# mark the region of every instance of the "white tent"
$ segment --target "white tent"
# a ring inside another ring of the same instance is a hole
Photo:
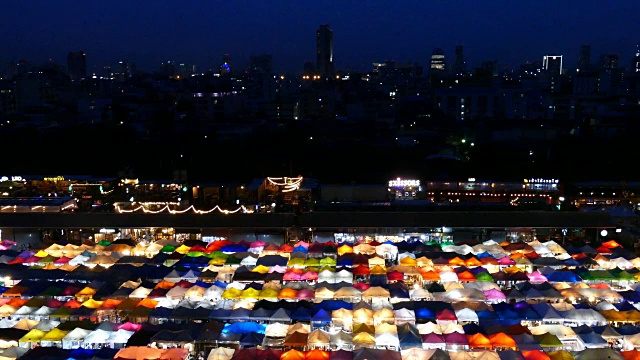
[[[76,328],[68,333],[62,340],[62,349],[75,349],[80,347],[84,340],[92,331],[80,328]]]
[[[477,313],[473,310],[468,308],[464,308],[462,309],[454,311],[459,322],[473,322],[478,323],[479,319]]]
[[[207,360],[230,360],[232,359],[235,352],[235,349],[231,348],[226,348],[222,347],[220,348],[212,349],[207,358]]]
[[[278,338],[283,337],[285,337],[289,328],[289,325],[280,323],[272,323],[267,325],[265,332],[265,336],[270,337]]]
[[[386,332],[382,334],[376,334],[375,337],[375,343],[376,347],[381,347],[399,349],[399,342],[398,335],[387,332]]]

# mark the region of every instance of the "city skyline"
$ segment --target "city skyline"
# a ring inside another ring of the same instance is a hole
[[[640,4],[617,2],[610,4],[606,16],[602,16],[600,4],[593,1],[571,1],[554,5],[554,11],[541,11],[549,1],[528,5],[507,6],[499,1],[480,5],[460,2],[439,2],[428,4],[410,2],[401,8],[391,8],[387,2],[375,1],[362,6],[354,2],[341,2],[341,7],[312,4],[290,4],[277,9],[252,2],[227,4],[190,3],[180,7],[175,4],[145,6],[145,2],[115,4],[111,6],[96,4],[75,6],[83,16],[73,18],[64,10],[69,3],[64,1],[53,4],[36,1],[29,5],[14,3],[7,5],[2,19],[7,47],[13,51],[4,53],[3,63],[25,59],[37,64],[49,59],[62,64],[68,52],[82,50],[87,53],[87,72],[121,60],[134,61],[142,70],[155,71],[162,61],[170,60],[197,65],[202,70],[215,69],[220,65],[223,54],[230,54],[236,66],[245,66],[250,55],[265,53],[274,54],[274,70],[280,72],[300,72],[305,61],[314,61],[316,57],[314,34],[320,24],[328,24],[334,32],[334,62],[336,70],[348,68],[358,71],[370,70],[372,62],[394,60],[398,63],[416,62],[426,66],[434,48],[443,48],[448,64],[453,64],[455,45],[463,45],[468,69],[479,65],[482,61],[498,59],[500,67],[515,67],[527,61],[541,61],[543,55],[564,54],[566,68],[576,67],[581,44],[591,44],[593,60],[601,54],[618,53],[621,67],[628,67],[638,41],[633,30],[633,16],[640,8]],[[148,11],[151,15],[138,21],[137,13]],[[264,15],[258,18],[252,15],[255,11]]]

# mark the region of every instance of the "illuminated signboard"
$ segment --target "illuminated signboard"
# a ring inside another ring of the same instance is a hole
[[[8,182],[6,181],[20,182],[24,180],[21,176],[13,176],[9,177],[7,176],[3,176],[1,177],[0,178],[0,182]]]
[[[420,185],[420,180],[406,180],[399,178],[397,178],[397,179],[389,181],[389,187],[419,187]]]
[[[531,178],[529,179],[524,179],[524,182],[527,183],[549,184],[558,184],[560,180],[556,179],[551,179],[535,178]]]
[[[65,180],[63,176],[59,176],[55,177],[46,177],[42,180],[44,181],[53,182],[63,181]]]

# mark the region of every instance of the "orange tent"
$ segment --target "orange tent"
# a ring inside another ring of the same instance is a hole
[[[440,281],[440,275],[436,272],[432,270],[428,271],[420,270],[420,273],[424,281]]]
[[[498,261],[495,258],[491,257],[486,257],[484,258],[483,258],[479,261],[484,265],[499,265]]]
[[[467,260],[466,259],[465,265],[468,267],[474,267],[481,266],[484,264],[477,259],[478,258],[472,257]]]
[[[609,241],[602,243],[602,247],[603,246],[607,248],[611,249],[619,247],[623,248],[622,247],[620,244],[613,240],[609,240]]]
[[[511,337],[502,332],[500,332],[489,336],[489,340],[491,341],[491,345],[495,348],[511,348],[515,349],[517,346],[514,339]]]
[[[137,305],[138,307],[142,306],[150,309],[154,309],[157,306],[158,302],[149,298],[145,298]]]
[[[620,354],[625,360],[636,360],[640,359],[640,351],[639,351],[635,349],[634,350],[628,351],[621,351]]]
[[[123,301],[121,300],[115,299],[111,299],[111,298],[104,301],[101,306],[100,309],[114,309]]]
[[[475,349],[473,348],[478,348],[491,349],[492,347],[491,341],[484,335],[480,333],[477,333],[473,335],[467,335],[468,340],[470,348]]]
[[[312,350],[307,352],[305,355],[305,360],[327,360],[331,357],[330,356],[329,352],[321,350]]]
[[[463,260],[459,257],[455,257],[451,259],[450,259],[448,263],[449,265],[454,266],[465,266],[465,261]]]
[[[28,300],[27,299],[13,298],[6,304],[9,306],[15,307],[17,308],[22,306],[28,302]]]
[[[67,301],[64,305],[64,307],[75,309],[79,308],[83,305],[81,303],[74,299]]]
[[[527,351],[521,351],[522,355],[524,356],[525,360],[551,360],[551,359],[547,354],[540,350],[529,350]]]
[[[417,266],[417,261],[411,257],[408,256],[403,258],[400,261],[400,265],[408,266],[412,266],[413,267]]]
[[[456,275],[458,275],[458,280],[460,281],[471,282],[475,282],[476,280],[475,276],[470,272],[469,271],[465,271]]]
[[[293,252],[293,247],[291,245],[285,244],[281,246],[280,246],[278,250],[283,253],[289,253]]]
[[[280,358],[282,360],[305,360],[305,354],[301,351],[293,349],[283,353]]]
[[[161,289],[168,290],[174,287],[175,285],[176,284],[165,280],[163,280],[154,287],[154,289]]]
[[[278,294],[278,298],[283,299],[293,299],[297,298],[297,295],[298,291],[294,289],[288,288],[283,288]]]

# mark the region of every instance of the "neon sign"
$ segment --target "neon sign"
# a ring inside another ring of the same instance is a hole
[[[529,179],[524,179],[524,182],[527,183],[535,183],[554,184],[558,184],[560,180],[556,179],[551,179],[535,178],[531,178]]]
[[[19,182],[24,181],[24,179],[20,176],[13,176],[9,177],[7,176],[3,176],[0,178],[0,182],[8,182],[6,181]]]
[[[397,178],[397,179],[389,181],[389,187],[419,187],[420,185],[420,180],[406,180],[399,178]]]

